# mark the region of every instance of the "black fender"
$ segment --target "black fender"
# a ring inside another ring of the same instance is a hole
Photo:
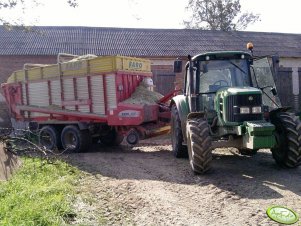
[[[170,109],[174,104],[177,108],[181,123],[181,127],[184,141],[185,144],[187,142],[186,135],[186,123],[188,119],[192,118],[196,118],[204,117],[205,112],[190,112],[190,109],[187,96],[181,95],[175,96],[177,97],[172,98],[170,105]]]
[[[273,110],[269,112],[269,120],[273,120],[276,116],[277,118],[278,113],[282,112],[286,112],[290,110],[292,108],[290,107],[279,107],[281,108],[273,109]]]

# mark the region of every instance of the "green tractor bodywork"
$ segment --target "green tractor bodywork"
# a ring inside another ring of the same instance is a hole
[[[172,143],[174,155],[178,157],[183,157],[188,155],[192,169],[198,173],[203,173],[209,169],[212,156],[212,149],[220,147],[235,147],[243,154],[254,154],[259,149],[270,148],[277,163],[282,166],[294,167],[300,164],[301,156],[300,140],[301,136],[300,120],[292,114],[288,113],[286,108],[282,108],[276,90],[273,76],[269,62],[267,58],[254,60],[249,53],[237,51],[231,52],[213,52],[198,55],[190,59],[186,66],[184,93],[173,98],[171,102],[172,118]]]
[[[242,136],[242,148],[253,149],[270,148],[274,147],[275,143],[275,139],[273,133],[275,129],[274,125],[264,120],[260,100],[262,94],[260,90],[250,87],[244,87],[240,88],[224,88],[217,92],[215,99],[215,108],[217,112],[218,122],[218,136],[225,136],[230,134],[240,136]],[[247,102],[241,107],[248,109],[252,112],[253,108],[259,113],[243,114],[240,113],[240,107],[234,104],[233,99],[238,96],[243,99]]]

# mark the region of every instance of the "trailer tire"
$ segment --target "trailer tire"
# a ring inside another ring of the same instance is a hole
[[[105,145],[106,146],[117,146],[121,144],[124,138],[124,137],[116,132],[117,131],[113,129],[111,130],[105,135],[100,137],[100,139],[101,143]]]
[[[301,122],[299,118],[293,114],[285,112],[279,112],[275,117],[271,118],[271,122],[275,125],[276,129],[275,130],[276,146],[271,149],[273,157],[278,165],[282,167],[289,168],[294,168],[301,164]]]
[[[100,140],[100,137],[98,136],[96,137],[92,137],[92,144],[98,144]]]
[[[127,134],[126,139],[127,143],[131,145],[134,145],[138,143],[139,141],[139,133],[134,129],[132,130]]]
[[[48,125],[46,126],[45,126],[40,129],[38,138],[39,140],[39,145],[43,146],[47,149],[52,151],[57,149],[57,150],[62,148],[62,142],[61,144],[60,134],[58,130],[53,126]]]
[[[187,158],[188,156],[187,146],[183,145],[183,135],[181,126],[181,122],[178,111],[176,105],[173,105],[171,109],[171,139],[173,154],[176,158]]]
[[[202,118],[193,118],[188,120],[186,125],[187,137],[187,141],[189,160],[192,169],[195,173],[202,174],[210,169],[210,164],[212,160],[212,143],[211,138],[209,132],[209,126],[206,120]]]
[[[88,130],[79,130],[78,126],[70,125],[64,128],[61,134],[61,139],[62,145],[65,151],[66,152],[70,153],[71,152],[80,152],[87,151],[89,148],[91,144],[91,138],[90,134]]]

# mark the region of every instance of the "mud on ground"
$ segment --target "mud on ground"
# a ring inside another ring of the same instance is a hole
[[[86,173],[81,179],[79,187],[80,192],[74,208],[78,215],[73,224],[92,225],[278,225],[267,217],[265,212],[270,205],[283,205],[291,208],[301,215],[301,168],[285,170],[278,167],[275,163],[269,150],[260,150],[257,155],[251,157],[238,155],[233,148],[232,152],[227,149],[215,150],[211,171],[204,175],[195,175],[191,170],[187,159],[177,159],[172,156],[169,140],[165,137],[155,140],[146,140],[142,145],[133,147],[125,146],[110,148],[105,148],[100,145],[92,148],[89,153],[72,154],[67,158],[69,162]],[[295,225],[301,225],[300,221]]]

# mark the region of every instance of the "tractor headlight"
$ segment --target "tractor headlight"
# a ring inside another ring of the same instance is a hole
[[[255,106],[257,107],[252,107],[252,112],[253,114],[257,114],[262,113],[262,109],[261,106]]]
[[[250,108],[248,107],[240,107],[240,114],[250,114]]]

